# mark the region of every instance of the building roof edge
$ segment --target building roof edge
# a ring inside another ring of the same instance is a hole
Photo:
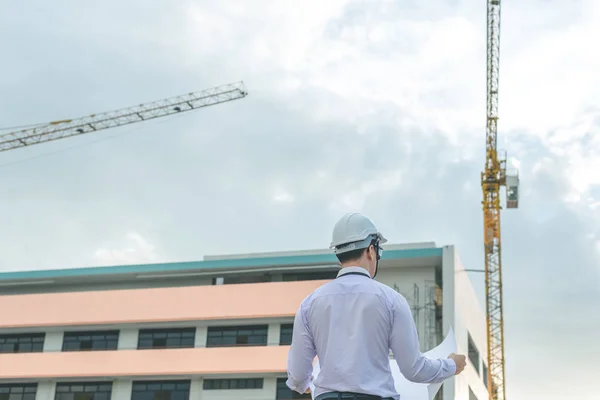
[[[259,257],[240,257],[207,259],[200,261],[177,262],[93,267],[76,268],[2,272],[0,274],[0,286],[30,284],[34,281],[65,280],[120,275],[157,274],[172,275],[203,271],[207,272],[212,271],[216,273],[220,270],[243,269],[250,270],[254,268],[307,266],[314,265],[337,265],[338,261],[333,253],[316,252],[311,254],[289,255],[276,255],[279,253],[264,253]],[[442,257],[442,247],[432,247],[395,249],[384,251],[383,260]]]

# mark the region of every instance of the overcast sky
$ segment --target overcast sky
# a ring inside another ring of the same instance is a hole
[[[485,0],[376,1],[321,0],[173,1],[168,0],[3,2],[0,14],[0,128],[97,113],[244,79],[249,97],[188,114],[0,154],[0,271],[202,259],[204,255],[327,247],[332,226],[344,212],[359,210],[371,216],[392,242],[436,241],[438,245],[455,244],[467,268],[483,268],[481,193],[479,182],[484,157],[486,4]],[[508,400],[597,399],[600,316],[600,57],[600,2],[593,0],[549,1],[503,1],[500,95],[499,147],[509,150],[510,164],[521,169],[521,208],[504,212],[502,222]],[[471,276],[482,297],[482,274]]]

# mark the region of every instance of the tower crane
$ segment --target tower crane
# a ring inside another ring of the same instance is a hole
[[[75,119],[60,120],[34,126],[26,129],[0,134],[0,151],[5,151],[70,137],[149,120],[198,109],[239,99],[246,97],[248,94],[242,81],[203,90],[131,107],[83,117]]]
[[[518,208],[518,188],[519,182],[518,173],[507,174],[506,163],[506,153],[498,155],[497,143],[499,68],[500,36],[500,20],[501,0],[487,0],[487,112],[486,135],[486,153],[485,168],[481,175],[481,181],[483,196],[484,246],[485,258],[485,271],[487,343],[487,356],[488,364],[487,381],[490,400],[505,400],[504,326],[503,317],[503,306],[500,216],[501,207],[499,195],[501,186],[506,187],[506,208]]]

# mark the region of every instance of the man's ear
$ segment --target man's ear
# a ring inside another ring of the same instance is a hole
[[[369,247],[367,249],[368,254],[370,259],[376,259],[376,254],[375,249],[373,245],[369,245]]]

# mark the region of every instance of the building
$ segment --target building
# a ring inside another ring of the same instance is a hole
[[[327,250],[205,257],[203,261],[194,262],[1,273],[0,283],[0,400],[214,400],[218,399],[269,400],[308,397],[291,393],[285,385],[285,371],[293,318],[299,304],[308,293],[336,275],[338,269],[336,257]],[[413,308],[423,352],[436,345],[451,326],[455,329],[460,352],[467,354],[470,361],[464,374],[444,383],[442,399],[487,399],[485,361],[486,347],[484,314],[453,246],[436,247],[432,242],[408,245],[387,245],[377,279],[404,294]]]

